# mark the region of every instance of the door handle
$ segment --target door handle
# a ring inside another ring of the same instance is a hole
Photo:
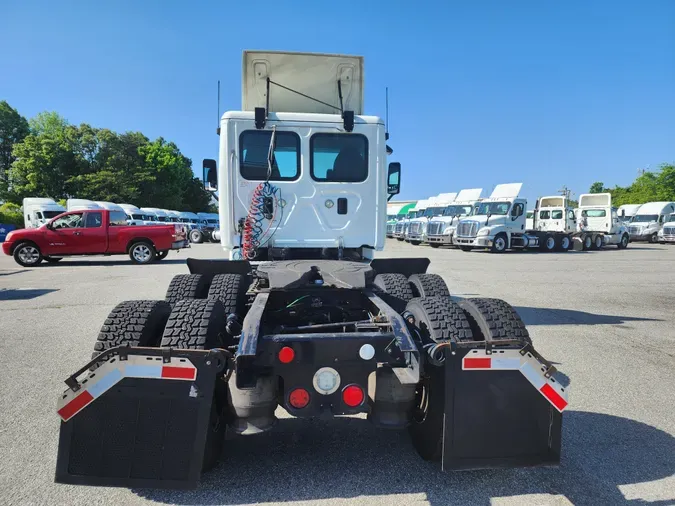
[[[73,235],[77,236],[81,235],[81,232],[74,232]]]

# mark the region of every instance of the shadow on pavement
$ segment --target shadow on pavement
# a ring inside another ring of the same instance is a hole
[[[282,419],[272,432],[255,436],[228,438],[222,461],[216,469],[203,475],[200,487],[194,491],[136,489],[136,493],[151,500],[171,504],[242,504],[264,502],[277,503],[404,494],[421,494],[415,498],[407,498],[408,502],[428,501],[431,505],[464,504],[490,505],[492,499],[531,494],[547,494],[566,497],[574,505],[597,504],[672,504],[673,497],[667,501],[645,502],[640,499],[628,501],[617,487],[623,485],[653,481],[671,476],[675,470],[675,439],[666,432],[633,420],[598,413],[567,411],[563,423],[563,456],[561,466],[552,468],[508,469],[443,473],[438,465],[422,461],[413,449],[406,432],[389,432],[376,429],[363,419],[345,418],[324,420]],[[389,503],[402,501],[391,498]]]
[[[53,269],[58,269],[63,267],[84,266],[107,266],[111,267],[122,266],[127,266],[144,267],[168,264],[186,264],[186,259],[165,259],[160,261],[156,261],[149,264],[139,265],[133,264],[128,258],[125,260],[73,260],[65,259],[58,263],[52,264],[44,263],[35,268],[42,269],[46,268]]]
[[[7,276],[20,273],[29,272],[29,270],[27,269],[24,269],[20,270],[16,270],[12,271],[0,272],[0,276]]]
[[[605,315],[599,315],[581,311],[563,309],[545,308],[525,307],[519,306],[515,308],[523,321],[527,325],[617,325],[633,321],[663,321],[658,319],[636,317]]]
[[[0,301],[19,300],[28,300],[33,299],[52,292],[58,291],[58,289],[8,289],[2,288],[0,291]]]

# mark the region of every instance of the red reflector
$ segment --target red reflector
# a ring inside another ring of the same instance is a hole
[[[293,348],[286,346],[279,351],[278,358],[280,362],[285,363],[289,363],[294,360],[295,354]]]
[[[491,368],[491,358],[472,358],[468,357],[464,359],[464,369],[471,369],[475,368],[480,369],[487,369]]]
[[[310,399],[309,394],[306,390],[301,388],[298,388],[290,392],[289,403],[292,407],[297,409],[301,409],[305,407],[309,404]]]
[[[350,385],[344,388],[342,395],[344,403],[348,406],[352,407],[356,407],[360,405],[364,400],[364,394],[363,389],[358,386],[354,385]]]
[[[542,393],[557,409],[562,412],[567,405],[567,401],[563,398],[547,383],[540,389]]]
[[[162,378],[171,379],[196,379],[196,369],[183,367],[163,366],[161,376]]]
[[[66,421],[93,400],[93,396],[86,390],[72,400],[58,411],[58,413],[64,421]]]

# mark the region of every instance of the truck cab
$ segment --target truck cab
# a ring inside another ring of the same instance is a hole
[[[475,248],[490,248],[494,251],[500,252],[520,244],[525,233],[526,219],[525,212],[527,200],[518,197],[522,183],[497,184],[489,198],[479,202],[475,214],[467,218],[460,220],[453,237],[453,243],[465,251]]]
[[[533,220],[531,228],[527,228],[528,231],[548,232],[559,232],[569,234],[574,234],[577,230],[577,218],[574,208],[571,207],[567,198],[563,196],[545,196],[540,198],[533,214]]]
[[[629,234],[632,241],[648,241],[654,243],[658,242],[658,233],[663,228],[666,218],[675,212],[675,202],[651,202],[641,205],[628,225]]]
[[[38,228],[53,218],[66,211],[66,208],[57,203],[52,198],[23,198],[24,228]]]
[[[612,206],[611,193],[596,193],[594,194],[583,194],[579,196],[579,205],[577,211],[577,229],[579,233],[602,235],[602,239],[601,243],[616,245],[621,248],[625,248],[629,241],[629,231],[619,218],[617,208]]]
[[[72,211],[91,210],[99,210],[104,208],[94,201],[86,199],[74,199],[68,199],[66,203],[66,207],[68,212]]]
[[[141,208],[141,211],[150,216],[152,216],[153,223],[170,223],[169,216],[165,210],[157,208],[143,207],[145,208]]]
[[[129,204],[119,204],[119,206],[125,213],[127,217],[127,223],[130,225],[134,225],[139,226],[152,224],[152,217],[144,213],[141,209],[136,206]]]
[[[625,204],[618,207],[617,211],[618,219],[627,226],[632,219],[635,215],[641,206],[641,204]]]
[[[457,193],[445,193],[429,199],[427,207],[422,215],[410,221],[408,232],[408,239],[411,244],[418,245],[427,241],[427,225],[432,218],[442,215],[445,209],[456,197]]]
[[[675,244],[675,213],[671,213],[664,221],[664,224],[662,229],[658,232],[658,239],[659,243],[664,244],[668,243],[671,244]]]
[[[448,204],[443,211],[442,215],[432,218],[427,227],[427,239],[430,246],[434,247],[438,247],[442,245],[452,245],[452,239],[459,221],[463,218],[473,215],[475,208],[480,199],[482,191],[481,187],[476,189],[462,189],[456,196],[453,202]]]

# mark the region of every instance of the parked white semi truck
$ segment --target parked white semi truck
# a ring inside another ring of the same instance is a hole
[[[664,224],[662,229],[658,233],[658,239],[659,243],[664,244],[668,243],[671,244],[675,244],[675,213],[673,213],[664,220]]]
[[[470,216],[474,213],[476,206],[480,199],[482,188],[464,189],[459,192],[453,202],[448,205],[443,211],[443,215],[432,218],[428,224],[427,233],[428,244],[432,247],[449,246],[453,245],[452,239],[459,221],[463,218]]]
[[[68,211],[82,210],[99,209],[104,209],[95,202],[91,200],[85,199],[67,199],[66,206]]]
[[[619,218],[617,208],[613,207],[610,193],[597,193],[595,194],[583,194],[579,196],[579,205],[577,211],[577,227],[584,250],[591,249],[597,249],[605,245],[615,245],[620,249],[626,249],[630,240],[628,229]]]
[[[413,221],[418,218],[423,216],[425,211],[430,204],[433,198],[424,199],[417,202],[414,208],[414,214],[406,219],[403,223],[403,240],[409,243],[409,236],[410,226]]]
[[[429,199],[428,205],[423,214],[410,222],[408,232],[408,239],[411,244],[418,245],[427,241],[427,227],[430,220],[434,217],[442,215],[444,210],[456,197],[458,193],[444,193]]]
[[[123,209],[127,216],[127,223],[130,225],[151,225],[155,223],[154,216],[146,213],[136,206],[131,204],[118,204]]]
[[[626,224],[630,222],[635,215],[642,204],[625,204],[618,207],[617,213],[619,220]]]
[[[413,207],[413,208],[409,210],[407,214],[398,221],[395,227],[394,236],[398,241],[404,241],[407,228],[410,220],[415,218],[418,215],[417,206],[422,201],[418,201]]]
[[[36,198],[24,198],[22,204],[23,204],[24,228],[38,228],[53,218],[66,211],[66,208],[62,206],[50,198]]]
[[[145,207],[140,210],[153,217],[153,221],[160,223],[164,223],[169,221],[169,216],[166,210],[157,208]]]
[[[654,243],[658,242],[658,233],[663,227],[666,218],[675,212],[675,202],[661,201],[663,202],[651,202],[641,205],[632,219],[628,226],[631,241],[648,241]]]

